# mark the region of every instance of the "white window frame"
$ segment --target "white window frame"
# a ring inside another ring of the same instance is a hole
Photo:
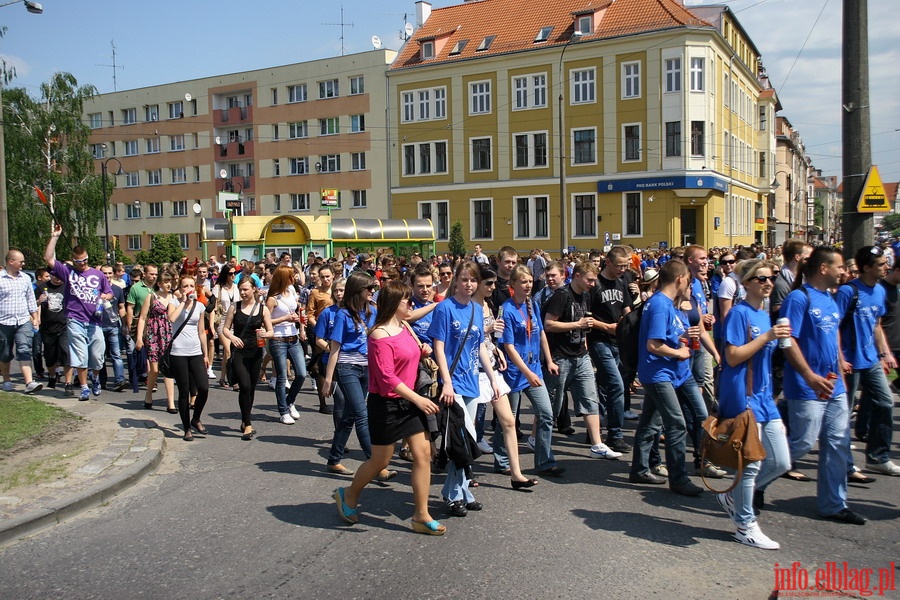
[[[170,151],[176,152],[185,150],[185,138],[184,134],[179,134],[170,136]]]
[[[142,245],[141,240],[142,236],[138,235],[128,235],[128,251],[138,251],[142,249]]]
[[[540,108],[545,108],[547,105],[547,73],[533,73],[531,74],[522,75],[512,77],[511,87],[514,98],[512,110],[528,110]]]
[[[628,191],[622,193],[622,225],[621,229],[623,233],[623,238],[634,238],[643,237],[645,228],[643,224],[644,214],[644,203],[642,191]],[[628,197],[632,194],[638,194],[638,199],[639,221],[638,226],[640,230],[636,233],[628,233]]]
[[[470,82],[468,87],[470,100],[469,105],[469,115],[484,115],[492,113],[491,94],[491,80],[480,80]]]
[[[598,153],[599,149],[597,135],[597,127],[581,127],[579,128],[574,128],[570,130],[570,146],[571,150],[570,161],[570,165],[574,167],[575,166],[594,165],[598,164]],[[575,137],[576,133],[581,131],[591,131],[593,134],[593,157],[591,161],[586,161],[576,162],[576,141]]]
[[[309,175],[309,157],[299,157],[297,158],[290,158],[290,168],[289,175]]]
[[[690,70],[690,92],[705,92],[705,58],[701,57],[691,57]]]
[[[187,200],[179,200],[177,201],[172,201],[172,217],[187,217],[188,213]]]
[[[512,165],[514,170],[519,170],[541,168],[546,168],[549,164],[549,136],[548,131],[517,132],[512,135],[511,151],[512,157]],[[539,163],[536,159],[537,140],[536,136],[544,135],[544,149],[543,164]],[[526,147],[526,164],[522,165],[518,164],[519,160],[518,145],[520,137],[525,137]]]
[[[124,150],[124,156],[134,156],[138,155],[138,140],[134,139],[135,140],[126,140],[123,142]]]
[[[290,212],[307,212],[311,210],[310,197],[310,193],[290,193],[290,199],[291,203]]]
[[[482,198],[470,198],[469,204],[470,220],[470,240],[478,240],[489,241],[494,239],[494,213],[493,198],[488,197]],[[476,214],[475,205],[482,202],[487,202],[489,207],[489,215],[488,220],[490,232],[487,236],[479,234],[476,230]]]
[[[431,219],[434,226],[436,241],[448,241],[449,237],[451,217],[450,208],[450,204],[448,200],[432,200],[428,201],[420,201],[417,203],[419,219],[431,218],[425,216],[427,212],[423,209],[427,205],[429,208],[428,214],[435,216]],[[440,222],[440,206],[443,205],[445,212],[444,223]]]
[[[365,114],[358,114],[356,115],[350,115],[350,133],[360,133],[366,131],[365,124]]]
[[[321,81],[318,82],[319,94],[319,99],[326,99],[339,97],[339,80],[335,78]]]
[[[122,125],[134,124],[137,122],[136,117],[136,108],[128,108],[122,110]]]
[[[187,183],[187,176],[185,167],[174,167],[170,169],[171,183],[174,184],[182,184]]]
[[[176,101],[168,103],[168,109],[169,119],[178,119],[184,117],[184,107],[182,101]]]
[[[629,61],[621,63],[621,82],[622,80],[621,95],[621,99],[636,99],[641,98],[641,61]]]
[[[148,218],[161,218],[164,216],[163,211],[163,202],[148,202]]]
[[[435,140],[435,141],[404,144],[401,149],[401,174],[403,177],[426,176],[438,174],[446,174],[449,169],[449,157],[447,153],[448,144],[447,140]],[[438,170],[438,145],[443,146],[444,164],[444,170]],[[407,148],[413,148],[413,172],[408,172],[409,162],[407,158]],[[424,146],[428,146],[428,171],[423,170],[424,161],[422,159]]]
[[[596,68],[592,67],[584,69],[572,69],[570,72],[571,79],[570,90],[570,104],[572,105],[596,103],[597,99],[596,72]]]
[[[367,190],[352,190],[352,203],[351,208],[367,208]]]
[[[340,118],[338,117],[319,118],[319,136],[325,136],[338,135],[340,132]]]
[[[319,155],[319,161],[321,169],[321,173],[336,173],[341,171],[340,158],[340,154],[332,154],[328,155]]]
[[[139,178],[139,171],[133,171],[131,172],[126,172],[124,176],[125,180],[125,184],[124,187],[129,188],[140,187]]]
[[[288,103],[306,102],[308,99],[307,83],[300,84],[291,86],[287,86],[288,92]]]
[[[145,122],[155,122],[159,121],[159,105],[158,104],[154,105],[145,105]]]
[[[155,154],[160,152],[160,140],[158,136],[156,137],[152,137],[146,138],[146,154]]]
[[[424,61],[434,59],[435,55],[435,46],[433,40],[430,40],[421,42],[420,47],[420,60]]]
[[[480,136],[470,138],[469,143],[469,172],[474,173],[492,172],[494,170],[493,151],[494,146],[492,136]],[[475,142],[479,140],[488,140],[489,145],[488,160],[490,164],[488,168],[475,168]]]
[[[100,143],[91,144],[91,154],[94,159],[101,159],[105,158],[105,151],[104,144]]]
[[[573,239],[597,239],[599,235],[599,229],[596,218],[598,214],[599,208],[598,202],[599,202],[597,193],[590,192],[588,193],[574,193],[570,195],[571,221],[571,230]],[[593,202],[593,213],[589,221],[594,233],[578,233],[579,217],[579,211],[577,208],[577,202],[579,198],[590,198]]]
[[[682,84],[682,61],[681,57],[664,58],[664,93],[680,93]]]
[[[89,127],[92,129],[103,128],[102,119],[102,113],[92,113],[88,115],[89,123]]]
[[[621,162],[626,163],[636,163],[642,161],[643,149],[643,141],[642,143],[643,127],[641,122],[634,122],[632,123],[623,123],[621,127],[621,138],[622,142],[621,153]],[[628,152],[628,142],[626,138],[626,128],[638,126],[638,133],[637,142],[638,146],[637,151],[637,158],[627,158]]]
[[[683,125],[681,121],[675,120],[677,121],[667,121],[663,123],[664,142],[663,146],[664,150],[664,156],[668,158],[672,157],[677,158],[681,157],[683,153],[684,138]],[[678,124],[678,131],[676,143],[670,148],[669,124]],[[670,149],[675,151],[670,153]]]
[[[155,186],[162,185],[162,176],[161,169],[155,169],[151,170],[147,170],[147,176],[148,186]]]
[[[543,195],[535,196],[513,196],[513,238],[525,240],[549,239],[550,235],[549,224],[549,196]],[[519,216],[519,206],[522,200],[526,202],[527,222],[528,233],[537,232],[539,221],[539,217],[537,209],[537,203],[538,199],[543,199],[545,203],[544,218],[543,228],[546,232],[546,235],[540,236],[535,233],[534,235],[524,235],[520,225]]]
[[[141,206],[131,203],[126,203],[126,219],[132,220],[141,218]]]
[[[179,239],[180,245],[182,250],[190,250],[190,234],[184,233],[179,234]]]
[[[581,15],[577,17],[576,26],[576,32],[580,35],[584,36],[593,34],[593,15],[589,14],[587,15]]]
[[[349,79],[349,83],[350,95],[359,95],[365,93],[365,88],[364,77],[362,74],[357,76],[351,76]]]
[[[289,139],[300,139],[309,137],[308,120],[302,120],[304,121],[293,122],[289,123]]]
[[[351,171],[359,171],[366,170],[366,152],[355,152],[351,154]]]
[[[430,88],[422,88],[403,91],[400,97],[401,115],[401,121],[405,123],[438,120],[445,120],[447,113],[446,106],[447,100],[446,85]]]

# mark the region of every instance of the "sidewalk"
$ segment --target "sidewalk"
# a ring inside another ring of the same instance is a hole
[[[64,479],[38,485],[41,494],[31,493],[24,497],[17,497],[15,488],[0,496],[0,546],[4,545],[102,504],[153,471],[160,463],[165,446],[164,433],[154,421],[135,417],[135,412],[110,404],[125,399],[126,395],[106,392],[98,398],[85,402],[51,393],[39,393],[36,397],[80,416],[85,420],[92,436],[100,443],[86,462]]]

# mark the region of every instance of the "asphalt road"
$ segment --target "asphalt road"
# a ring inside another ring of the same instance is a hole
[[[412,510],[408,462],[394,461],[400,475],[388,484],[372,484],[362,498],[361,524],[346,527],[339,519],[330,492],[350,479],[325,473],[324,466],[332,431],[331,417],[319,414],[311,391],[300,394],[301,419],[293,427],[277,423],[273,392],[260,389],[255,412],[258,437],[249,443],[239,440],[237,394],[215,389],[203,420],[212,435],[183,443],[177,416],[155,411],[158,424],[167,431],[167,454],[159,471],[107,505],[0,550],[0,598],[357,598],[372,599],[439,598],[670,598],[765,599],[775,586],[775,565],[803,567],[813,585],[815,569],[846,561],[853,568],[881,568],[898,577],[890,562],[900,556],[900,478],[881,477],[871,486],[851,486],[851,507],[871,518],[865,527],[825,522],[815,516],[815,483],[775,482],[766,494],[770,507],[760,518],[761,529],[783,546],[773,553],[732,542],[730,522],[710,493],[695,499],[676,496],[663,487],[635,486],[627,482],[630,453],[615,462],[588,458],[581,427],[573,437],[555,437],[556,457],[569,469],[564,479],[542,480],[532,493],[512,491],[507,478],[493,473],[489,455],[479,461],[481,486],[473,491],[486,508],[465,518],[443,518],[449,532],[441,538],[416,535],[408,529]],[[102,399],[138,411],[143,395],[105,394]],[[432,506],[435,516],[442,515],[439,496],[443,475],[433,477]],[[347,466],[355,467],[364,459],[353,436]],[[800,465],[805,472],[815,477],[814,454]],[[526,473],[534,466],[531,454],[522,454]],[[886,591],[881,597],[900,598],[900,591]]]

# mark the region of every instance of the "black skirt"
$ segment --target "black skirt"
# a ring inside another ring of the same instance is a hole
[[[369,392],[367,400],[368,421],[372,445],[390,445],[417,433],[428,431],[427,416],[417,406],[405,399],[385,397]]]

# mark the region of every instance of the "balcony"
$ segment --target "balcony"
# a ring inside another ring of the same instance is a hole
[[[239,124],[248,124],[253,122],[253,106],[242,106],[214,110],[214,126],[218,127],[221,126]]]
[[[254,142],[251,140],[242,142],[238,141],[230,142],[215,146],[216,150],[216,160],[235,160],[252,159],[254,152]]]

